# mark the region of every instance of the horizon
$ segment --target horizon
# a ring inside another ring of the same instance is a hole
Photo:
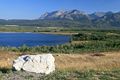
[[[43,14],[46,12],[50,12],[58,10],[71,10],[76,9],[82,11],[86,13],[102,12],[106,12],[110,11],[114,12],[118,12],[120,11],[119,7],[120,3],[120,1],[106,0],[107,1],[101,0],[102,1],[94,0],[91,1],[87,0],[75,0],[77,1],[71,0],[67,1],[61,0],[53,0],[55,1],[47,0],[41,1],[37,0],[33,0],[27,1],[23,0],[17,1],[19,0],[1,0],[0,3],[0,8],[1,12],[0,15],[0,19],[37,19]]]

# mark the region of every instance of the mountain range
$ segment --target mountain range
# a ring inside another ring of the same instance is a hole
[[[0,25],[15,25],[34,26],[47,27],[49,26],[50,28],[50,26],[54,27],[52,26],[57,27],[104,27],[102,28],[108,27],[106,28],[115,27],[120,27],[120,12],[109,12],[111,11],[107,12],[96,12],[89,14],[86,13],[75,9],[73,10],[61,10],[50,12],[48,12],[42,15],[37,19],[31,20],[18,20],[20,19],[16,20],[6,20],[0,19]]]

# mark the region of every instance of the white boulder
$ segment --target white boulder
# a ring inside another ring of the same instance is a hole
[[[50,73],[54,71],[55,70],[55,66],[54,62],[55,60],[53,56],[51,55],[53,54],[43,54],[41,55],[24,55],[19,57],[15,60],[14,60],[13,64],[13,68],[18,71],[22,70],[30,72],[41,73],[49,74]]]

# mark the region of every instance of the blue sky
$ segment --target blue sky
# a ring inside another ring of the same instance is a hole
[[[115,12],[120,11],[120,0],[0,0],[0,19],[32,19],[39,18],[41,14],[45,13],[46,12],[50,12],[56,10],[65,10],[76,9],[87,12],[88,13],[95,12],[99,11],[99,12],[103,11],[104,12],[109,11],[113,11]]]

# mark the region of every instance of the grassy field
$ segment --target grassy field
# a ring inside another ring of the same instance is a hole
[[[81,54],[54,54],[53,56],[55,57],[56,69],[61,70],[91,70],[89,69],[96,70],[110,70],[115,68],[116,69],[120,67],[120,52],[106,52],[102,53],[97,53]],[[12,63],[14,59],[16,59],[19,55],[20,57],[21,53],[9,52],[0,52],[0,67],[3,68],[10,68],[12,67]]]
[[[14,30],[22,32],[27,31],[41,33],[66,35],[70,35],[72,37],[71,38],[70,42],[67,43],[62,45],[50,46],[45,46],[29,47],[25,45],[22,46],[18,48],[14,47],[0,47],[0,79],[3,80],[120,80],[120,30],[92,30],[68,29],[51,27],[45,28],[38,28],[36,29],[35,27],[27,30],[28,27],[26,27],[26,31],[18,28]],[[49,75],[45,75],[32,73],[28,73],[23,71],[18,72],[16,71],[12,71],[12,66],[13,60],[17,58],[18,56],[26,54],[33,54],[50,53],[48,52],[52,53],[55,58],[56,71],[52,73]],[[1,27],[0,30],[1,31],[2,31]]]
[[[46,80],[62,80],[60,79],[69,80],[115,80],[113,79],[118,80],[120,79],[120,52],[104,52],[97,54],[99,53],[79,54],[55,54],[53,55],[55,58],[56,71],[52,73],[51,74],[46,76],[39,74],[29,73],[29,74],[25,72],[19,71],[21,72],[12,71],[12,64],[13,60],[17,58],[17,57],[21,55],[21,53],[10,52],[6,52],[2,51],[0,53],[0,78],[4,80],[10,80],[15,79],[22,80],[37,80],[41,79]]]

